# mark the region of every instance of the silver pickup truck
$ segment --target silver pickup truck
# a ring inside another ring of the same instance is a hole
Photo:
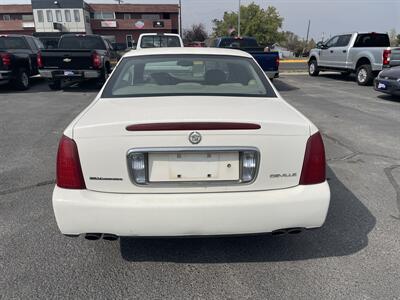
[[[385,66],[389,66],[391,53],[390,44],[390,40],[387,33],[357,33],[337,35],[333,37],[326,42],[319,42],[316,49],[312,49],[310,53],[308,63],[310,76],[317,76],[320,71],[338,71],[345,75],[352,73],[356,73],[356,80],[359,85],[368,85],[372,84],[374,78]]]

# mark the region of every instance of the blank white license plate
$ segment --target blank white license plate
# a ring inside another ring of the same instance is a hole
[[[149,153],[148,159],[149,167],[149,182],[177,182],[210,181],[235,181],[239,180],[239,152],[216,152],[214,153]]]

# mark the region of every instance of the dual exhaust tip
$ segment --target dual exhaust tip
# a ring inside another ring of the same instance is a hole
[[[299,228],[294,228],[280,229],[276,230],[271,233],[274,236],[279,236],[290,235],[294,235],[302,233],[304,230],[305,232],[305,228],[303,228],[297,227]]]
[[[114,241],[118,240],[119,237],[117,235],[105,233],[104,234],[100,233],[86,233],[85,235],[85,239],[93,241],[98,240],[102,238],[104,240],[110,241]]]

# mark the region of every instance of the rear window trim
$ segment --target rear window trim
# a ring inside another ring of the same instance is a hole
[[[138,94],[116,95],[112,95],[111,89],[111,85],[114,84],[113,79],[115,80],[120,74],[119,74],[122,69],[123,64],[127,61],[131,59],[138,58],[142,58],[153,57],[156,55],[142,55],[138,56],[131,56],[122,58],[118,65],[104,87],[100,98],[108,99],[113,98],[141,98],[156,97],[185,96],[202,96],[225,97],[238,97],[261,98],[278,98],[278,97],[273,87],[267,80],[266,76],[264,72],[254,60],[254,58],[244,57],[239,58],[247,59],[253,66],[255,71],[260,78],[262,83],[266,90],[266,94],[257,95],[247,94],[240,94],[236,93],[232,94],[228,93],[219,94],[211,93],[172,93]],[[239,57],[233,55],[222,55],[200,54],[196,55],[192,54],[163,54],[159,55],[157,54],[156,56],[161,58],[179,55],[181,57],[189,56],[210,57]]]

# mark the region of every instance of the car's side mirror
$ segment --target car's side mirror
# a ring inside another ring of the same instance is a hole
[[[318,49],[326,49],[329,48],[325,45],[327,44],[325,44],[321,41],[316,44],[318,45],[316,45]]]

